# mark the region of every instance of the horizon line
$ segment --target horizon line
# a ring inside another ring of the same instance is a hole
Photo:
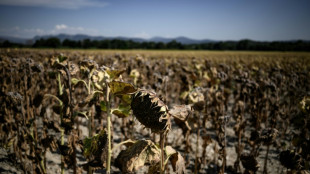
[[[25,38],[17,36],[4,35],[0,35],[0,38],[6,37],[10,37],[16,39],[31,40],[37,37],[56,37],[60,35],[65,35],[72,36],[83,35],[89,37],[104,37],[109,38],[107,39],[102,39],[105,40],[109,40],[110,37],[112,39],[121,38],[125,38],[129,40],[134,39],[139,39],[148,41],[155,38],[159,38],[163,39],[174,40],[178,38],[185,38],[191,40],[197,41],[201,41],[208,40],[212,42],[226,42],[233,41],[231,42],[237,41],[248,40],[252,41],[265,42],[278,42],[297,41],[310,41],[310,40],[304,39],[292,39],[272,40],[261,40],[248,38],[236,39],[226,39],[222,40],[216,39],[206,39],[208,38],[200,39],[196,39],[185,36],[168,37],[160,36],[155,36],[148,38],[138,37],[132,36],[112,36],[96,35],[92,35],[80,33],[76,34],[58,33],[60,34],[52,34],[40,35],[36,35],[30,38]]]

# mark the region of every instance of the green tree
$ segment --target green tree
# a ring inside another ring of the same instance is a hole
[[[50,37],[52,38],[47,39],[44,45],[45,47],[58,48],[61,46],[61,43],[59,39],[55,37]]]

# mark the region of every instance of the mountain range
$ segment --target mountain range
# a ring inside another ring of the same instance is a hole
[[[115,39],[124,40],[131,40],[137,42],[161,42],[166,43],[170,42],[174,40],[180,43],[185,44],[196,44],[205,43],[216,42],[218,41],[207,39],[200,40],[194,39],[193,39],[181,36],[181,37],[172,38],[158,37],[154,37],[149,39],[145,39],[136,37],[120,37],[122,36],[116,37],[95,36],[91,36],[83,34],[70,35],[68,34],[59,34],[57,35],[50,35],[36,36],[32,38],[27,38],[29,39],[14,37],[4,36],[0,36],[0,42],[5,42],[3,41],[7,40],[14,43],[27,44],[31,44],[40,39],[47,39],[51,37],[55,37],[62,41],[66,39],[77,41],[81,41],[85,39],[96,40],[111,40]]]

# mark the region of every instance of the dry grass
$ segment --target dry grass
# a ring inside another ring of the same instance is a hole
[[[310,52],[279,52],[271,51],[273,52],[261,51],[211,51],[179,50],[109,50],[91,49],[87,50],[79,49],[31,49],[28,48],[24,49],[1,49],[1,52],[10,52],[21,51],[27,54],[35,52],[65,53],[79,53],[85,55],[90,55],[113,56],[118,53],[121,56],[133,56],[140,55],[145,58],[153,58],[151,59],[160,58],[195,58],[199,59],[200,58],[209,59],[213,61],[223,62],[230,61],[237,61],[239,60],[249,62],[257,61],[262,62],[268,62],[277,59],[277,60],[294,61],[298,59],[301,61],[305,60],[305,59],[309,61],[310,57]]]

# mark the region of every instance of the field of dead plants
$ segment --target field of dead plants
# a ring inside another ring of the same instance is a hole
[[[132,51],[110,50],[68,50],[0,49],[0,103],[0,173],[150,173],[280,173],[309,173],[310,159],[310,53],[278,52],[247,52],[177,51],[150,51],[136,50]]]

